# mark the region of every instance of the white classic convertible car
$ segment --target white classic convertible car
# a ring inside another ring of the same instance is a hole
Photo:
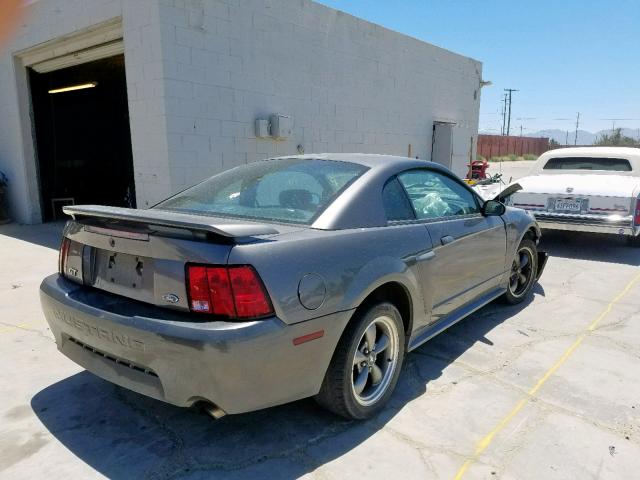
[[[507,204],[530,211],[535,217],[541,228],[560,230],[606,233],[626,236],[633,246],[640,245],[638,238],[640,231],[640,149],[619,147],[578,147],[552,150],[540,155],[529,175],[516,181],[523,188],[506,199]]]

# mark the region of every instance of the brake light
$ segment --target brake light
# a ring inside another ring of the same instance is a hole
[[[206,313],[225,316],[231,319],[251,319],[258,318],[273,314],[273,309],[267,293],[261,280],[254,268],[250,266],[233,266],[225,267],[217,266],[213,267],[194,265],[187,265],[187,288],[189,295],[189,307],[192,312]]]
[[[241,318],[263,316],[271,312],[272,308],[268,299],[262,283],[254,269],[248,266],[229,268],[229,277],[233,293],[233,297],[237,314]]]
[[[634,215],[634,225],[640,225],[640,198],[637,198],[636,201]]]
[[[211,313],[211,302],[207,277],[206,267],[199,267],[193,266],[188,268],[187,273],[187,279],[189,294],[189,303],[191,311]]]
[[[58,270],[61,275],[65,275],[67,259],[70,246],[70,241],[67,237],[63,237],[59,251]]]
[[[212,268],[207,268],[207,275],[212,308],[212,313],[232,317],[236,317],[236,311],[233,292],[229,277],[229,273],[226,267],[214,267]],[[258,315],[245,315],[248,316],[260,316]]]

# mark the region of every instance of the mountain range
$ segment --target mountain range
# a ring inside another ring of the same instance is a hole
[[[595,132],[596,133],[578,129],[577,142],[574,142],[575,134],[575,130],[565,131],[567,130],[553,129],[546,129],[526,134],[523,136],[532,137],[546,137],[554,140],[563,145],[567,144],[572,145],[575,143],[578,145],[591,145],[600,137],[604,134],[610,134],[612,133],[611,129],[606,130],[602,130]],[[621,134],[635,139],[639,139],[640,144],[640,129],[621,128]]]

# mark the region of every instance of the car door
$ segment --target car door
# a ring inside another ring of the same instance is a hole
[[[426,301],[431,303],[432,321],[434,322],[496,289],[505,268],[506,250],[506,225],[500,216],[486,216],[481,213],[481,200],[470,188],[457,178],[444,172],[428,169],[412,169],[396,176],[404,188],[414,210],[417,221],[424,223],[433,242],[433,257],[422,265],[421,271],[423,283],[430,291],[423,291]]]

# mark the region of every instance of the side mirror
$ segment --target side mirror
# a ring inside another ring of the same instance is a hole
[[[483,204],[482,211],[483,215],[488,216],[500,216],[504,214],[506,210],[506,208],[504,204],[496,200],[488,200]]]

